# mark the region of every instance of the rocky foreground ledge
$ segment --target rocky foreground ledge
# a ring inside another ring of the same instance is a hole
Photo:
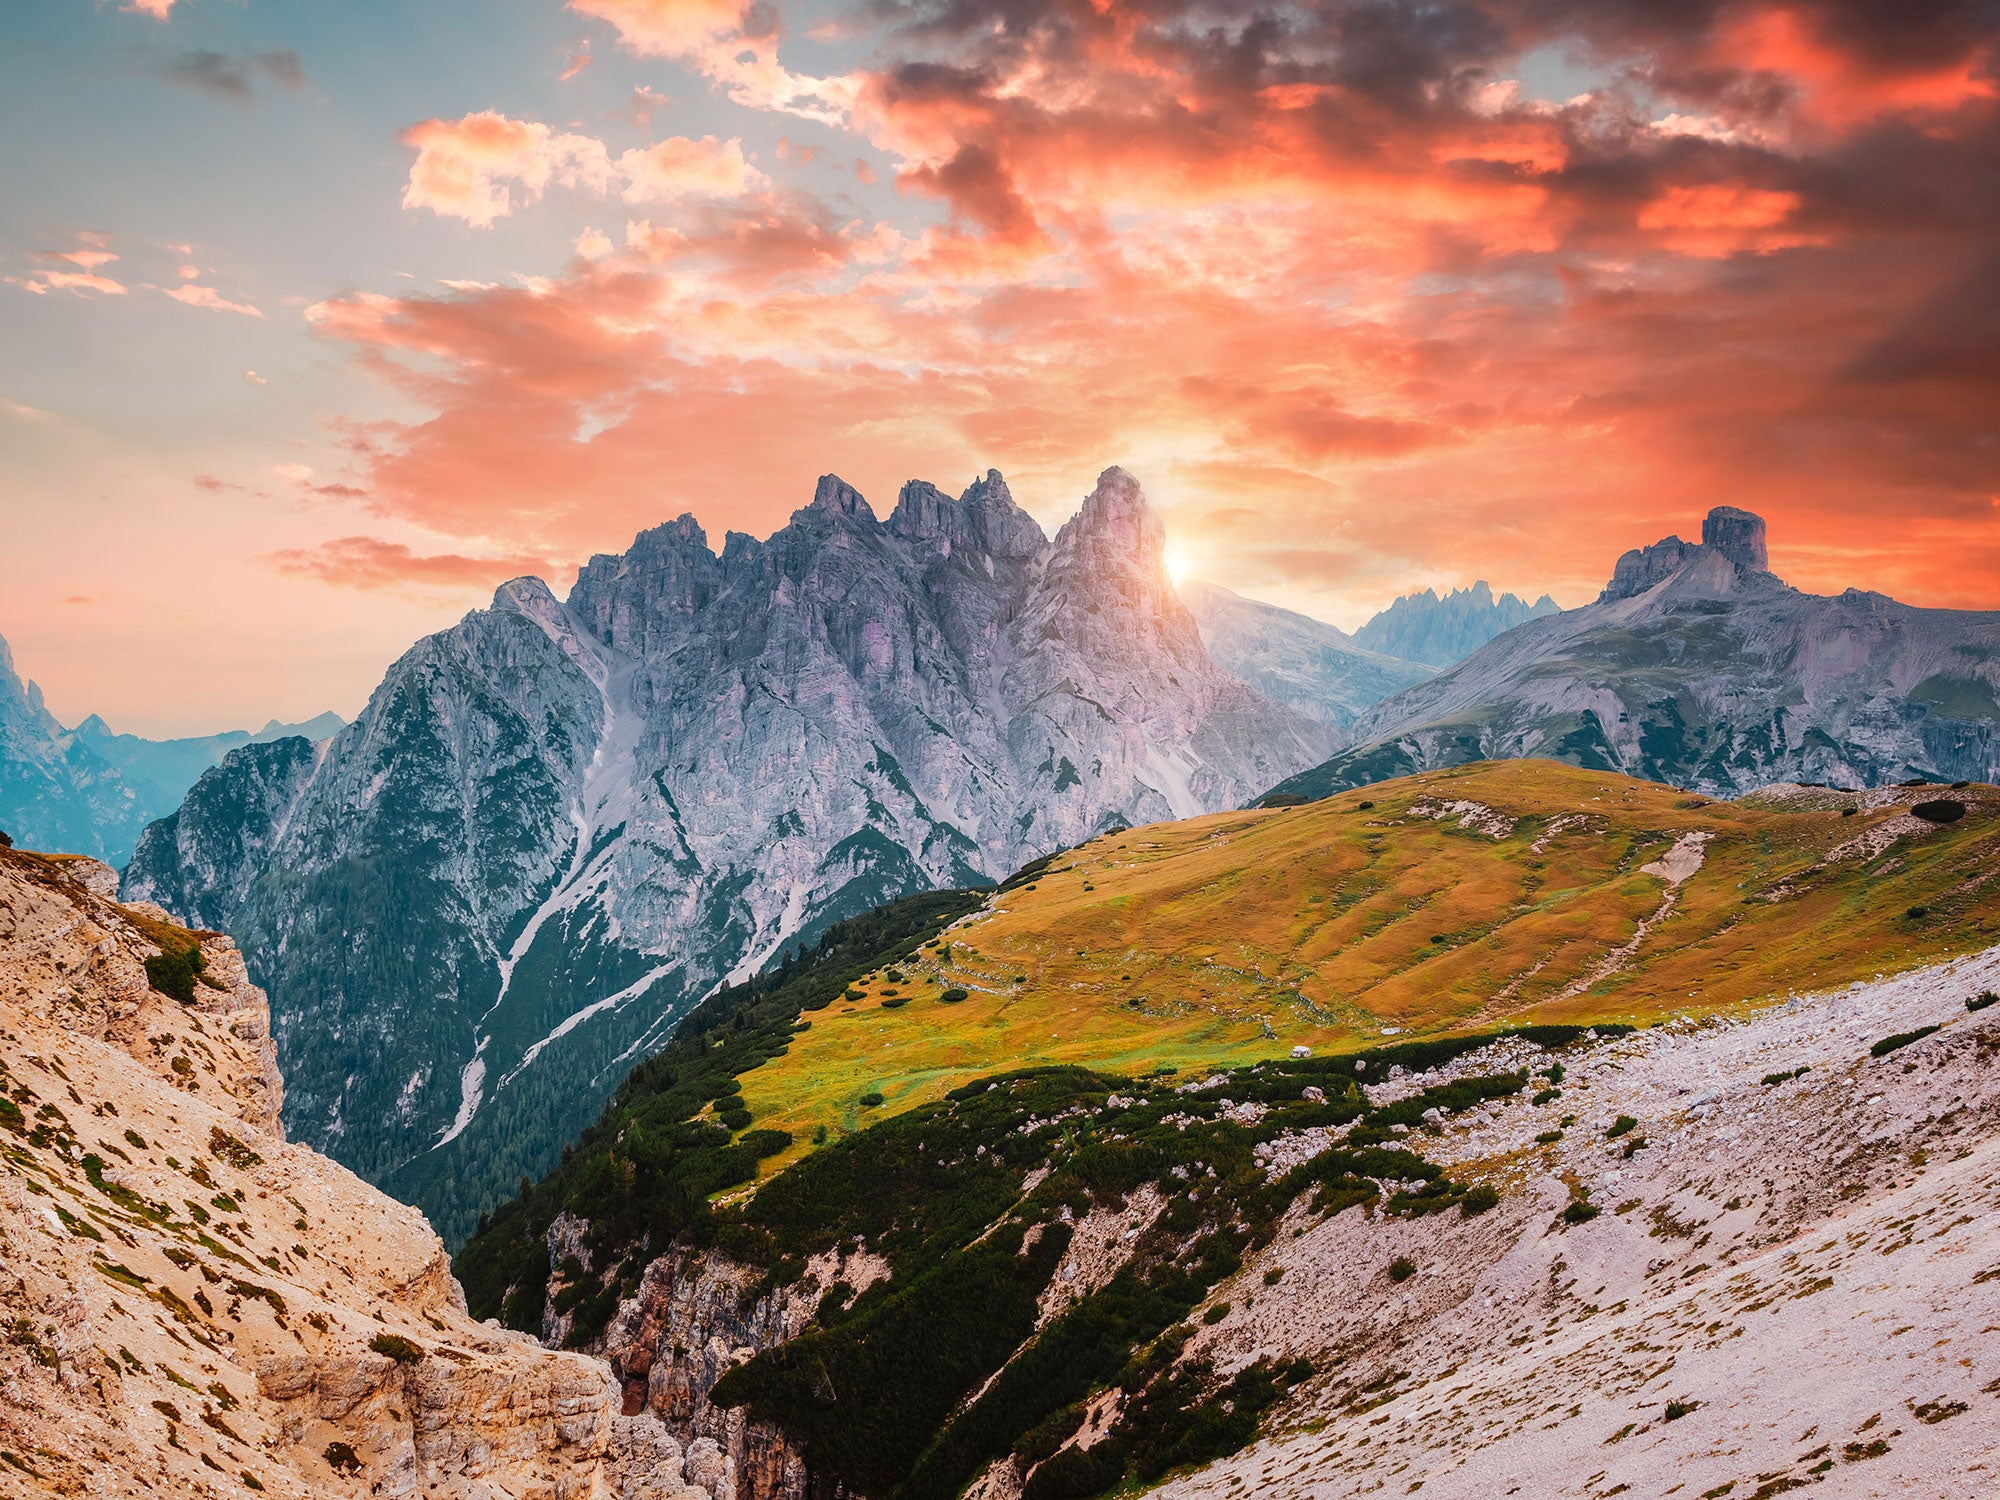
[[[1339,1497],[1378,1494],[1444,1497],[1773,1496],[1809,1486],[1821,1496],[2000,1494],[2000,1003],[2000,948],[1952,963],[1780,1001],[1744,1019],[1683,1022],[1567,1050],[1558,1086],[1444,1122],[1422,1148],[1431,1159],[1501,1186],[1501,1209],[1479,1218],[1367,1219],[1360,1210],[1289,1226],[1215,1298],[1230,1311],[1196,1338],[1223,1373],[1280,1350],[1314,1355],[1322,1370],[1241,1454],[1167,1486],[1169,1496]],[[1443,1074],[1547,1066],[1515,1042],[1463,1057]],[[1416,1074],[1384,1088],[1413,1092],[1440,1079]]]
[[[312,1151],[282,1140],[267,1006],[226,937],[176,928],[155,908],[117,904],[113,872],[93,862],[0,850],[0,1495],[546,1498],[550,1500],[712,1500],[685,1477],[705,1472],[652,1415],[620,1416],[619,1388],[603,1362],[480,1325],[465,1314],[441,1244],[423,1218]],[[184,1004],[154,984],[192,995]]]

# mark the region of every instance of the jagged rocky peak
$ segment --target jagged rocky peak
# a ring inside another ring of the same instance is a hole
[[[1759,515],[1733,506],[1717,506],[1704,518],[1701,543],[1688,543],[1674,534],[1650,546],[1630,550],[1618,558],[1611,581],[1599,597],[1599,603],[1638,596],[1693,565],[1714,561],[1725,564],[1724,573],[1769,574],[1765,521]],[[1714,580],[1724,587],[1735,581],[1733,576]]]
[[[1046,550],[1049,541],[1035,520],[1017,505],[999,470],[990,468],[983,478],[974,480],[956,501],[936,485],[915,479],[904,485],[888,527],[905,539],[931,542],[943,554],[972,549],[1003,560],[1026,561]]]
[[[817,483],[813,499],[807,510],[811,512],[863,517],[871,521],[875,519],[873,511],[859,491],[834,474],[821,475]]]

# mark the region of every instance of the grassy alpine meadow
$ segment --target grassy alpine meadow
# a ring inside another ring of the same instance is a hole
[[[1310,804],[1235,812],[1111,833],[1029,867],[907,959],[859,977],[774,1059],[744,1076],[742,1098],[759,1127],[790,1131],[794,1145],[763,1163],[768,1174],[829,1136],[936,1099],[968,1080],[1005,1069],[1064,1064],[1127,1076],[1244,1064],[1306,1046],[1323,1053],[1523,1024],[1645,1023],[1670,1015],[1727,1012],[1771,997],[1912,967],[2000,940],[2000,800],[1992,786],[1901,788],[1887,796],[1802,787],[1730,802],[1546,760],[1474,764],[1387,782]],[[1954,821],[1930,821],[1908,810],[1925,799],[1957,801],[1966,811]]]

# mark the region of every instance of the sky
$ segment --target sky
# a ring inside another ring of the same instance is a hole
[[[2000,608],[2000,0],[1141,0],[345,0],[39,0],[0,9],[0,630],[59,718],[165,735],[357,710],[394,656],[526,571],[565,586],[579,562],[687,510],[709,531],[769,534],[833,471],[887,512],[909,477],[956,489],[993,466],[1052,530],[1111,462],[1133,470],[1164,514],[1179,568],[1352,629],[1401,592],[1473,582],[1585,603],[1622,549],[1697,530],[1711,504],[1746,505],[1769,517],[1773,568],[1804,589],[1870,587],[1925,606]]]

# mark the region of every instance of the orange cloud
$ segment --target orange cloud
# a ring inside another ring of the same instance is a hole
[[[121,8],[126,12],[144,15],[163,22],[168,20],[177,0],[127,0]]]
[[[453,591],[491,588],[508,579],[531,574],[547,578],[556,574],[557,566],[545,558],[527,555],[483,557],[454,554],[418,555],[405,545],[366,536],[337,538],[311,549],[284,549],[268,555],[266,560],[283,573],[359,590],[447,589]]]
[[[1481,576],[1588,597],[1615,551],[1686,525],[1691,510],[1722,500],[1766,509],[1786,575],[1810,587],[1862,582],[1934,602],[1991,603],[2000,465],[1990,442],[2000,369],[2000,109],[1977,88],[1947,89],[1862,117],[1825,100],[1914,99],[1908,79],[1991,76],[1991,37],[1840,0],[1777,7],[1758,0],[1662,10],[1582,0],[1322,7],[1222,30],[1195,0],[911,0],[855,75],[781,97],[750,85],[784,79],[776,27],[760,7],[576,0],[638,52],[688,58],[730,95],[768,109],[837,105],[903,189],[906,211],[877,221],[793,187],[801,152],[773,153],[767,181],[732,140],[678,138],[642,153],[589,155],[494,114],[511,132],[456,178],[457,210],[504,212],[556,183],[675,201],[610,233],[577,235],[574,263],[525,287],[456,282],[450,297],[352,293],[308,309],[310,325],[392,383],[422,414],[346,434],[371,509],[482,549],[561,556],[621,545],[638,527],[691,507],[715,530],[779,525],[815,475],[836,468],[879,497],[904,478],[999,465],[1053,519],[1112,456],[1137,466],[1215,572],[1336,611],[1424,582]],[[1523,53],[1560,46],[1599,83],[1563,102],[1535,99],[1514,74]],[[1822,52],[1799,61],[1743,42],[1742,18],[1785,11]],[[1885,513],[1907,534],[1948,540],[1929,552],[1882,538]]]

